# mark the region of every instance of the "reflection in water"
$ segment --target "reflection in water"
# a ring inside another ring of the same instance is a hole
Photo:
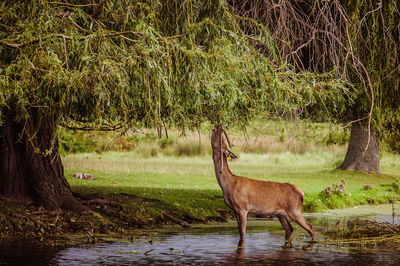
[[[284,246],[274,252],[267,249],[262,252],[253,251],[251,252],[246,252],[246,245],[238,246],[238,247],[232,260],[227,259],[220,264],[232,265],[364,265],[399,265],[400,259],[398,252],[392,251],[372,253],[373,252],[363,253],[360,251],[353,253],[343,253],[333,249],[328,250],[327,248],[313,243],[303,245],[290,247]]]
[[[272,221],[249,221],[245,242],[237,242],[239,238],[236,223],[225,224],[219,224],[213,227],[203,227],[190,230],[165,233],[159,233],[157,237],[151,241],[145,238],[137,240],[133,243],[126,241],[105,242],[92,246],[83,245],[70,247],[64,246],[59,247],[38,246],[34,243],[25,242],[21,243],[0,243],[0,266],[7,265],[400,265],[400,255],[399,251],[381,250],[368,250],[346,246],[339,246],[322,241],[310,242],[308,236],[297,226],[291,242],[284,242],[284,231],[276,219]],[[347,218],[326,216],[314,217],[312,222],[315,226],[318,239],[323,239],[321,231],[337,226],[339,220],[345,225]],[[313,219],[309,215],[306,219]]]
[[[143,240],[134,243],[126,242],[115,242],[107,244],[101,244],[90,247],[84,246],[66,248],[62,250],[51,249],[43,247],[34,247],[27,245],[16,255],[17,247],[9,248],[6,255],[2,246],[0,244],[0,265],[140,265],[346,265],[399,265],[400,259],[398,252],[384,251],[363,253],[359,250],[353,253],[348,253],[349,249],[344,253],[334,247],[325,246],[317,243],[313,244],[296,238],[290,247],[285,245],[281,234],[257,233],[250,233],[245,243],[237,246],[237,234],[220,234],[216,231],[216,235],[204,234],[180,234],[163,236],[151,244],[147,241]]]
[[[298,264],[304,262],[302,259],[305,253],[306,253],[313,249],[314,242],[300,248],[294,249],[291,243],[286,243],[281,249],[274,253],[269,255],[265,256],[258,254],[250,255],[246,255],[246,248],[244,243],[238,242],[238,247],[236,251],[235,260],[234,259],[235,264],[255,263],[259,263],[266,264],[273,263],[276,265],[277,263],[294,264]]]
[[[11,243],[0,242],[0,266],[7,265],[51,265],[54,258],[58,252],[65,248],[55,246],[41,245],[40,243],[36,243],[28,241],[19,241]]]
[[[83,263],[94,265],[98,264],[111,265],[193,265],[312,265],[343,265],[347,264],[356,265],[400,265],[400,255],[390,251],[374,253],[364,253],[357,251],[350,253],[348,249],[342,250],[317,243],[309,243],[306,236],[302,237],[297,236],[289,247],[282,239],[284,232],[277,233],[265,232],[249,233],[245,243],[237,243],[237,233],[217,232],[212,234],[191,232],[191,234],[179,234],[162,236],[151,244],[147,241],[139,241],[135,243],[117,242],[95,246],[90,248],[70,248],[59,252],[52,262],[58,265],[79,265]]]

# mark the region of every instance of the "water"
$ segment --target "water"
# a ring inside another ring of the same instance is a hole
[[[32,242],[0,243],[0,265],[238,265],[359,265],[400,265],[400,252],[395,250],[356,248],[331,242],[321,241],[311,244],[307,233],[296,224],[291,247],[284,247],[284,232],[275,218],[274,220],[250,220],[247,228],[246,241],[244,247],[238,247],[238,235],[236,223],[232,222],[202,226],[188,230],[184,230],[177,228],[170,228],[160,232],[149,232],[149,236],[135,238],[131,241],[121,239],[107,240],[99,238],[98,244],[92,245],[85,244],[75,245],[40,245]],[[392,221],[389,206],[385,207],[379,206],[376,210],[372,208],[335,211],[328,212],[323,214],[307,215],[307,219],[314,225],[318,239],[323,241],[322,231],[334,228],[339,221],[343,222],[356,216],[361,216],[382,221]]]

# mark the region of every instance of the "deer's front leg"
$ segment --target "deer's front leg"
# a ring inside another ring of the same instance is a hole
[[[242,242],[245,238],[246,229],[247,215],[248,212],[244,210],[238,210],[240,211],[235,211],[235,215],[237,220],[239,232],[240,234],[240,239]]]

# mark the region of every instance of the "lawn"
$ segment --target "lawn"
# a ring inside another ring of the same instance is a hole
[[[63,161],[65,168],[65,174],[73,190],[82,194],[99,193],[111,194],[120,193],[132,194],[140,197],[161,200],[163,208],[171,209],[181,215],[189,215],[196,219],[202,220],[206,217],[220,215],[217,210],[226,209],[222,199],[222,194],[215,177],[211,155],[186,157],[166,156],[159,154],[157,156],[144,158],[134,151],[128,152],[115,152],[72,154],[68,154],[63,157]],[[360,172],[353,172],[334,170],[336,164],[343,158],[344,152],[343,148],[324,149],[322,148],[300,154],[289,153],[291,152],[259,154],[238,153],[239,158],[229,163],[231,170],[234,174],[258,179],[292,183],[305,191],[304,210],[311,212],[316,212],[329,208],[342,208],[362,204],[387,203],[390,198],[398,198],[398,184],[393,182],[400,178],[400,156],[387,153],[383,153],[381,161],[382,174],[371,174]],[[346,180],[345,193],[328,195],[321,193],[326,187],[335,183],[340,183],[342,179]],[[80,180],[72,177],[73,172],[83,172],[90,173],[97,177],[95,181]],[[361,189],[366,184],[371,184],[373,189],[367,190]],[[160,212],[155,203],[152,207],[156,213]]]

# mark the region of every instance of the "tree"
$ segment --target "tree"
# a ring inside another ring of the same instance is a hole
[[[399,128],[400,120],[396,114],[399,110],[400,82],[400,47],[399,43],[400,25],[400,5],[395,1],[381,1],[377,3],[360,1],[349,4],[342,3],[347,13],[349,23],[347,35],[359,67],[359,73],[353,73],[354,76],[363,78],[352,78],[353,83],[358,82],[359,95],[352,112],[347,115],[351,118],[367,118],[352,125],[350,143],[344,161],[338,168],[345,170],[363,170],[371,172],[380,172],[379,161],[379,138],[386,141],[392,150],[400,152],[394,143],[400,139],[396,128]]]
[[[259,26],[259,36],[245,35],[240,28],[238,18],[232,14],[225,1],[213,1],[199,0],[188,1],[170,0],[166,1],[146,0],[132,2],[127,0],[107,1],[48,1],[44,0],[28,1],[7,0],[0,2],[0,194],[4,198],[31,201],[52,210],[60,208],[81,211],[82,207],[74,198],[65,177],[58,149],[57,132],[59,126],[84,130],[114,130],[138,127],[177,126],[183,128],[195,128],[205,121],[216,123],[223,121],[228,125],[244,125],[255,115],[291,111],[311,103],[321,106],[330,105],[341,111],[346,104],[350,90],[344,82],[333,80],[331,75],[319,75],[295,72],[281,60],[273,41],[263,27]],[[253,46],[252,41],[263,47],[269,47],[269,55],[261,56],[258,48]]]
[[[400,30],[400,7],[397,1],[341,1],[337,0],[323,1],[302,1],[284,0],[279,2],[268,0],[245,1],[239,0],[229,0],[234,12],[242,16],[251,17],[267,27],[275,40],[284,60],[294,65],[298,71],[311,71],[317,73],[324,73],[328,71],[334,71],[337,78],[341,78],[353,84],[356,94],[356,100],[343,112],[337,112],[338,116],[334,117],[334,121],[343,123],[347,126],[352,126],[349,147],[344,161],[339,167],[340,169],[361,170],[372,172],[379,172],[379,143],[378,138],[387,142],[393,151],[400,152],[398,142],[400,135],[398,130],[400,126],[399,106],[400,48],[399,42]],[[311,104],[303,115],[312,118],[321,117],[320,111]],[[254,27],[246,22],[241,24],[246,32],[253,33]]]

